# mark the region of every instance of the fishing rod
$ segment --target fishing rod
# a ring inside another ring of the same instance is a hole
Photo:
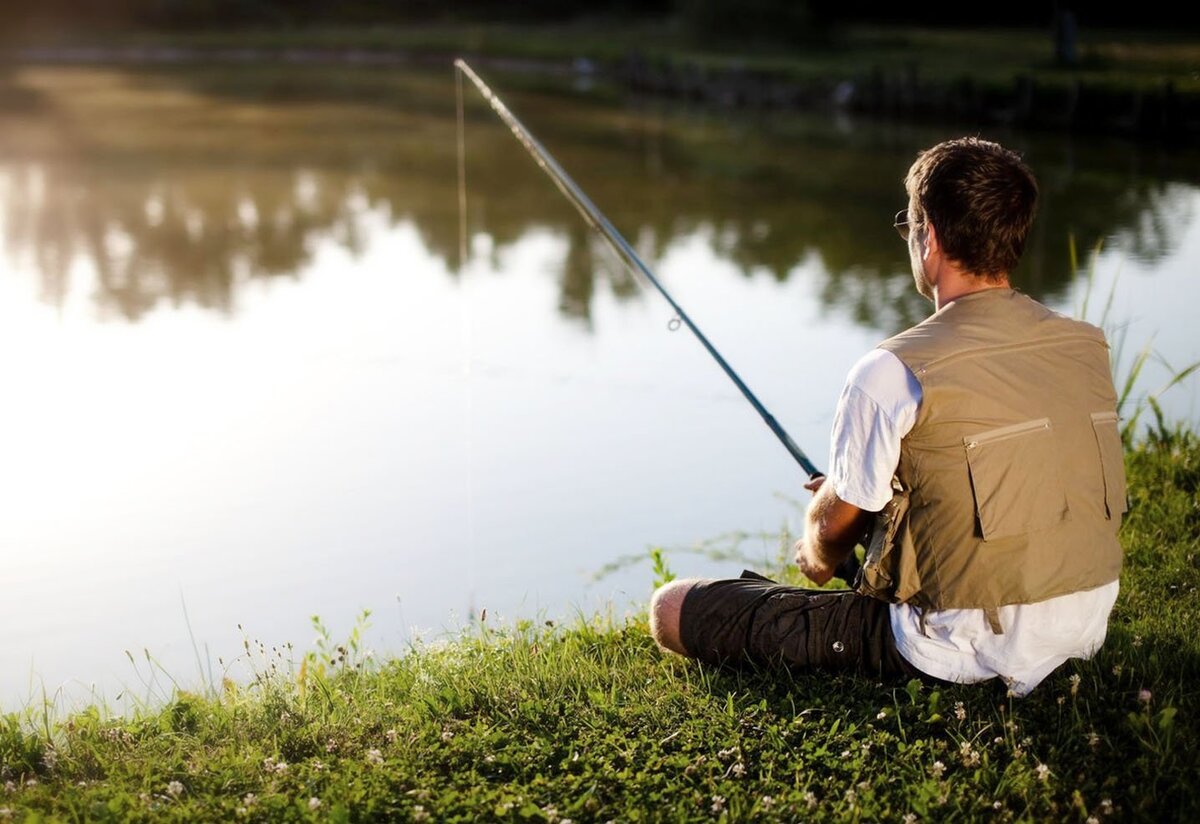
[[[812,480],[822,474],[756,397],[659,281],[630,245],[553,157],[466,62],[460,58],[454,64],[457,71],[469,78],[492,108],[563,194],[576,208],[588,224],[604,236],[627,265],[640,272],[668,302],[676,314],[676,320],[687,326],[759,414],[767,425]]]

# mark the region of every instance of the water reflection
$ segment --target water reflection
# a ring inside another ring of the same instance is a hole
[[[226,314],[237,310],[238,288],[251,280],[294,276],[309,261],[318,240],[333,239],[355,254],[371,242],[363,216],[382,211],[394,222],[412,221],[427,248],[456,272],[458,238],[454,166],[453,89],[449,72],[434,75],[334,68],[151,70],[19,69],[1,79],[4,241],[10,258],[32,261],[42,300],[60,307],[70,294],[73,267],[83,260],[96,274],[95,306],[101,317],[134,322],[160,305],[193,304]],[[809,261],[826,273],[820,299],[860,324],[889,331],[913,323],[929,311],[909,286],[907,254],[888,225],[902,197],[899,180],[916,150],[943,136],[926,130],[872,125],[858,127],[795,117],[730,122],[723,116],[632,101],[621,108],[551,93],[513,92],[511,103],[652,264],[686,237],[703,236],[715,254],[748,276],[765,271],[781,282]],[[1194,216],[1184,207],[1198,175],[1196,159],[1118,144],[1075,145],[1069,138],[1006,137],[1004,141],[1025,152],[1043,182],[1042,212],[1017,281],[1043,299],[1060,295],[1071,277],[1067,238],[1073,235],[1083,248],[1110,237],[1138,260],[1151,263],[1169,254]],[[558,272],[560,313],[587,323],[599,278],[619,297],[639,290],[482,105],[471,105],[467,134],[470,231],[490,234],[497,254],[534,230],[547,229],[567,240]]]
[[[404,613],[379,622],[379,649],[403,650],[411,625],[437,628],[479,606],[512,618],[589,602],[644,603],[650,576],[640,569],[589,593],[582,582],[601,565],[655,543],[681,546],[735,529],[773,530],[796,513],[774,494],[800,495],[796,467],[692,339],[664,334],[665,311],[636,284],[481,104],[472,106],[468,134],[472,260],[460,266],[451,77],[292,67],[131,72],[16,69],[0,79],[0,120],[0,345],[0,379],[10,398],[0,428],[3,577],[0,624],[0,709],[21,698],[33,673],[53,685],[75,677],[117,686],[129,680],[121,650],[148,647],[177,675],[192,667],[191,635],[227,661],[241,649],[240,622],[276,642],[302,641],[314,611],[337,621],[397,602]],[[844,125],[809,119],[738,120],[638,103],[616,106],[553,94],[505,92],[511,104],[590,191],[819,466],[835,400],[848,366],[886,330],[913,321],[928,309],[913,291],[904,249],[890,225],[911,154],[942,135],[875,124]],[[1177,338],[1162,349],[1193,360],[1191,260],[1200,254],[1200,226],[1179,237],[1200,200],[1187,160],[1124,147],[1018,140],[1041,173],[1047,202],[1023,277],[1034,292],[1077,304],[1079,286],[1067,287],[1067,233],[1086,247],[1101,236],[1146,261],[1173,255],[1161,268],[1135,261],[1116,301],[1122,312],[1137,312],[1137,292],[1162,295],[1146,314]],[[687,574],[729,573],[687,562]]]

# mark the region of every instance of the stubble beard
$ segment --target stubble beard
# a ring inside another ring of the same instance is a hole
[[[923,260],[919,257],[917,249],[913,249],[910,253],[912,272],[916,289],[920,295],[931,301],[936,300],[932,286],[926,277],[924,271]]]

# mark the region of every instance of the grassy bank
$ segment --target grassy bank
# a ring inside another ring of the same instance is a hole
[[[915,27],[848,26],[831,34],[827,43],[801,47],[732,44],[720,49],[697,47],[675,22],[587,20],[569,24],[431,24],[400,26],[108,33],[87,32],[10,44],[10,48],[82,45],[92,47],[281,50],[376,51],[447,57],[462,54],[569,64],[581,56],[600,63],[620,63],[634,49],[653,61],[666,60],[712,68],[736,66],[751,70],[769,71],[797,81],[834,81],[859,77],[875,69],[888,74],[906,74],[915,70],[924,82],[945,86],[968,78],[985,86],[1009,87],[1021,76],[1050,87],[1078,82],[1105,87],[1158,89],[1169,79],[1180,92],[1200,91],[1200,77],[1194,69],[1200,61],[1200,45],[1193,36],[1178,32],[1137,32],[1085,29],[1080,34],[1078,65],[1068,70],[1054,65],[1050,29],[930,29]]]
[[[1200,436],[1160,431],[1128,453],[1131,509],[1123,531],[1128,558],[1108,643],[1095,660],[1065,664],[1025,700],[1012,699],[998,683],[942,689],[823,676],[716,671],[658,653],[647,637],[644,619],[594,618],[566,628],[527,623],[510,630],[487,629],[377,665],[361,660],[356,643],[326,644],[293,664],[283,652],[247,648],[260,673],[251,686],[228,685],[221,696],[178,695],[170,705],[132,719],[110,719],[92,710],[56,720],[33,711],[0,722],[0,820],[117,820],[547,821],[726,820],[1005,821],[1196,820],[1200,813],[1200,602]]]

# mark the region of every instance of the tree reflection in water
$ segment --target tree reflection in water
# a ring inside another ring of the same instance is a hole
[[[349,68],[266,66],[253,68],[93,69],[19,68],[0,77],[0,163],[6,248],[10,257],[32,261],[43,301],[61,306],[72,289],[71,271],[81,259],[95,271],[100,315],[133,322],[161,304],[193,304],[221,312],[236,312],[239,286],[254,279],[296,277],[311,261],[319,240],[334,240],[355,254],[371,243],[375,217],[415,226],[424,244],[455,273],[459,264],[452,74]],[[745,276],[765,273],[782,282],[813,261],[825,277],[819,293],[823,304],[881,332],[901,328],[928,314],[928,305],[911,290],[906,251],[890,227],[890,216],[904,204],[900,180],[917,149],[955,132],[867,122],[846,127],[826,118],[697,111],[634,100],[619,105],[550,91],[507,93],[511,105],[652,265],[673,245],[698,235]],[[1194,155],[1171,155],[1118,143],[1086,143],[1066,137],[1002,136],[1002,141],[1025,153],[1042,182],[1042,207],[1017,283],[1032,295],[1053,298],[1071,279],[1067,239],[1073,235],[1084,249],[1101,238],[1115,238],[1129,254],[1151,263],[1170,253],[1188,224],[1200,165]],[[476,101],[467,110],[469,231],[489,234],[498,252],[538,228],[566,239],[567,250],[559,273],[561,313],[587,323],[598,278],[619,298],[639,293],[636,283],[544,179],[489,111]]]

